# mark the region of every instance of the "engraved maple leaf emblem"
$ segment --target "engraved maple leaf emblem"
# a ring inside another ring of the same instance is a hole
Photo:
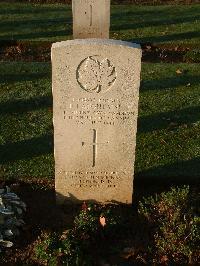
[[[104,59],[100,61],[98,58],[91,56],[82,61],[79,66],[77,70],[77,79],[80,86],[85,90],[89,92],[98,92],[96,93],[108,91],[114,83],[116,79],[116,73],[115,68],[107,58]]]

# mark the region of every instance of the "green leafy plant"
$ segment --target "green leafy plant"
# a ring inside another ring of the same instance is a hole
[[[156,261],[178,263],[176,262],[188,263],[192,261],[193,254],[195,254],[199,248],[198,243],[200,239],[200,218],[197,213],[198,212],[197,205],[197,199],[190,194],[189,186],[186,186],[182,188],[172,188],[169,192],[160,194],[154,197],[144,198],[142,202],[139,203],[139,212],[148,222],[152,236],[152,243],[151,248],[156,256],[152,255]]]
[[[35,248],[35,253],[37,258],[48,262],[48,265],[57,265],[58,260],[57,259],[58,255],[59,256],[60,249],[59,244],[59,240],[58,235],[54,233],[50,234],[46,234],[48,233],[44,234],[38,244]]]
[[[119,218],[114,216],[109,208],[105,208],[101,206],[97,205],[89,205],[89,206],[85,203],[83,203],[82,208],[78,215],[74,218],[74,224],[73,228],[66,231],[61,234],[45,234],[42,239],[35,247],[35,251],[36,257],[48,263],[48,265],[56,265],[60,264],[72,266],[90,266],[94,265],[94,258],[93,254],[102,240],[104,240],[111,233],[113,228],[118,225]]]

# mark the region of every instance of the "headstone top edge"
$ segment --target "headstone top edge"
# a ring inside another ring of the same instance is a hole
[[[126,46],[131,48],[135,48],[141,50],[141,48],[140,44],[128,42],[126,41],[110,39],[100,39],[96,38],[98,39],[80,39],[70,40],[58,42],[52,44],[52,49],[64,47],[75,45],[109,45]]]

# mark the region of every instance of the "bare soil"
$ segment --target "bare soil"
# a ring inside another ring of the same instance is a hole
[[[30,62],[34,61],[39,62],[50,62],[51,58],[51,48],[52,42],[34,42],[12,41],[0,41],[0,61],[21,61]],[[193,48],[181,46],[156,45],[154,44],[148,43],[146,44],[142,44],[143,55],[142,60],[144,62],[148,62],[157,63],[161,62],[166,63],[173,63],[186,62],[184,58],[185,54]],[[188,58],[187,62],[191,62]]]

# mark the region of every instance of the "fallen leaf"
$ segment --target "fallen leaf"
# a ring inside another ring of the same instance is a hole
[[[69,229],[64,231],[63,230],[61,237],[59,238],[63,240],[66,239],[68,234],[69,234],[70,230]]]
[[[168,261],[168,257],[165,255],[161,257],[161,263],[166,263]]]
[[[182,74],[182,71],[179,69],[177,69],[176,72],[178,74]]]
[[[101,225],[104,227],[106,225],[106,221],[105,217],[101,216],[100,216],[99,220]]]
[[[141,265],[141,263],[145,265],[147,265],[147,261],[142,257],[139,255],[136,257],[136,263],[137,261],[139,265],[139,262]]]

